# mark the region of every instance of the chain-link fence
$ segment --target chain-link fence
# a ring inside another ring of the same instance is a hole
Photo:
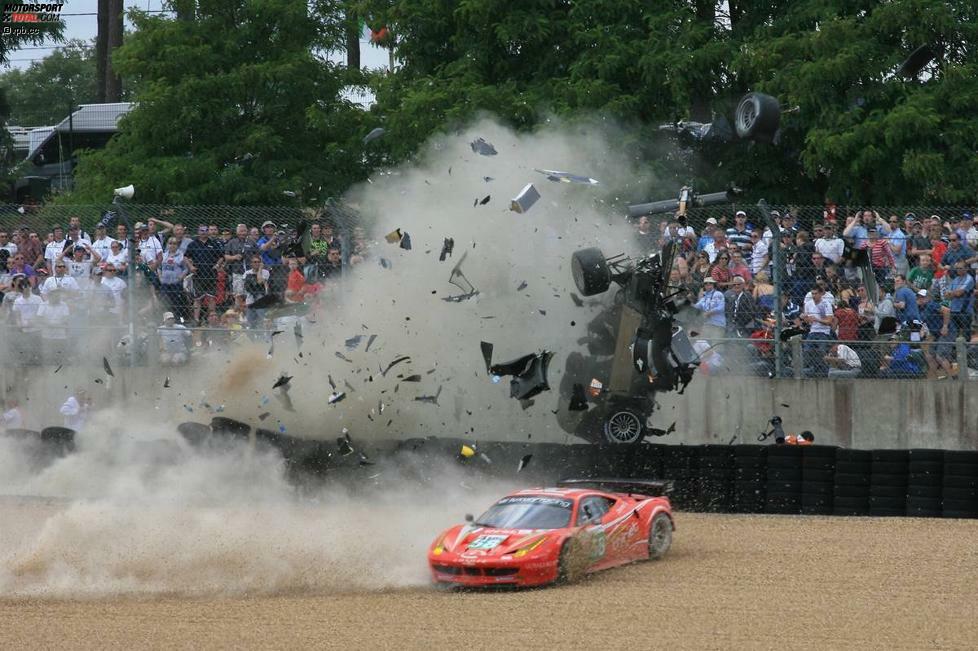
[[[923,356],[921,377],[965,376],[971,353],[961,355],[961,345],[970,350],[975,303],[973,272],[978,265],[978,228],[968,207],[774,206],[774,233],[757,205],[731,204],[690,209],[682,222],[657,214],[650,225],[635,221],[643,251],[658,250],[666,240],[680,244],[672,283],[686,305],[680,320],[707,340],[737,335],[778,342],[762,360],[737,354],[751,369],[794,377],[854,375],[806,352],[801,360],[792,348],[800,344],[805,352],[832,346],[807,342],[841,340],[860,357],[860,378],[886,371],[886,349],[906,344]],[[315,304],[323,288],[342,288],[343,270],[372,258],[372,245],[382,237],[350,206],[338,204],[316,209],[294,207],[158,206],[126,203],[82,206],[0,206],[0,290],[4,295],[0,317],[7,343],[6,363],[39,363],[46,356],[15,353],[17,348],[46,350],[44,343],[29,345],[49,325],[66,330],[77,347],[127,353],[130,363],[154,363],[154,352],[139,353],[119,341],[151,341],[165,312],[174,312],[175,322],[196,330],[192,342],[218,340],[207,331],[240,327],[255,330],[271,327],[272,320],[295,313],[294,305]],[[222,252],[200,265],[176,263],[168,251],[172,240],[185,258],[187,245],[203,230]],[[313,223],[307,254],[288,264],[298,224]],[[271,313],[252,309],[250,305],[266,295],[276,304]],[[47,308],[51,292],[60,295],[68,311]],[[944,268],[960,263],[968,267],[963,274]],[[79,253],[69,246],[73,242],[83,243]],[[762,340],[746,350],[765,348]],[[782,259],[775,270],[775,248]],[[144,344],[158,350],[159,341]]]

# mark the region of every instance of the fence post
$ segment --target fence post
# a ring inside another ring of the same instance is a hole
[[[803,361],[802,337],[796,335],[790,339],[790,343],[792,351],[792,359],[793,377],[796,379],[802,379]]]
[[[958,365],[958,380],[963,382],[968,380],[968,361],[967,348],[964,337],[958,336],[955,341],[956,349],[956,358]]]

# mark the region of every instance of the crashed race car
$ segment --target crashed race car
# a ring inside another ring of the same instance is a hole
[[[674,525],[666,482],[634,480],[564,480],[555,488],[520,490],[503,497],[478,518],[466,517],[466,524],[453,526],[438,536],[429,548],[428,557],[433,582],[437,585],[463,587],[510,586],[526,587],[571,582],[589,573],[636,561],[661,558],[671,546]]]
[[[636,260],[620,256],[608,258],[597,248],[581,249],[572,255],[572,272],[577,289],[587,297],[606,292],[614,282],[619,287],[612,304],[588,324],[588,335],[580,343],[586,343],[588,355],[576,352],[568,356],[560,388],[562,396],[570,400],[570,409],[558,411],[558,422],[565,431],[595,442],[613,444],[633,444],[642,441],[647,434],[663,435],[669,432],[651,426],[655,391],[683,390],[692,377],[699,359],[684,329],[675,322],[678,294],[668,286],[675,252],[674,245],[668,244],[660,251]]]

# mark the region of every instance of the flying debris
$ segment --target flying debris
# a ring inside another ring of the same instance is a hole
[[[250,307],[253,309],[267,309],[277,305],[282,301],[274,294],[268,294],[255,300]]]
[[[461,302],[470,299],[479,294],[479,292],[475,287],[465,276],[461,270],[462,265],[466,259],[468,252],[467,250],[461,257],[453,269],[450,275],[449,283],[460,289],[464,293],[441,298],[443,301],[460,303]]]
[[[352,351],[356,349],[361,341],[365,337],[362,335],[357,335],[347,339],[344,341],[347,351]]]
[[[258,415],[259,421],[263,421],[270,416],[270,412],[264,412]]]
[[[473,152],[477,153],[484,156],[490,156],[497,155],[497,151],[492,144],[480,137],[469,144]]]
[[[532,454],[525,454],[520,460],[518,465],[517,472],[518,473],[525,469],[529,463],[533,456]]]
[[[523,401],[527,400],[550,388],[547,379],[547,372],[553,353],[545,350],[535,354],[529,354],[512,361],[495,365],[490,365],[489,372],[494,377],[513,376],[510,384],[511,390],[510,397]],[[486,350],[483,346],[484,357]],[[529,406],[525,404],[524,409]]]
[[[335,351],[335,356],[340,359],[349,363],[353,363],[353,361],[338,351]]]
[[[412,359],[408,356],[402,356],[393,360],[386,368],[381,371],[381,375],[385,377],[388,371],[396,365],[402,362]]]
[[[367,466],[374,465],[374,462],[370,461],[367,455],[361,451],[358,454],[358,462],[359,466]]]
[[[574,303],[576,307],[583,307],[584,305],[584,301],[574,293],[572,293],[574,292],[570,293],[570,297]]]
[[[572,392],[569,407],[568,406],[569,411],[585,411],[589,408],[585,392],[584,384],[575,383],[572,388]]]
[[[399,244],[403,236],[400,229],[396,229],[385,236],[385,240],[389,243],[394,244]]]
[[[527,288],[528,284],[526,281],[522,281],[517,288],[517,291],[522,291]]]
[[[165,379],[163,386],[163,388],[169,388],[170,386],[170,380],[168,376],[166,376]]]
[[[287,384],[282,386],[280,390],[275,395],[276,398],[287,412],[296,412],[288,392],[289,388]]]
[[[354,392],[354,388],[353,387],[348,381],[344,380],[343,383],[348,392]]]
[[[346,392],[334,392],[328,397],[328,404],[332,405],[337,403],[343,400],[346,396]]]
[[[486,195],[482,200],[477,203],[480,205],[484,205],[488,204],[491,198],[491,195]]]
[[[388,259],[381,257],[379,259],[379,263],[382,268],[386,269],[390,269],[392,268],[392,264]]]
[[[482,341],[484,342],[480,342],[480,347],[482,355],[484,359],[487,373],[490,373],[491,361],[494,347],[492,343],[486,342]]]
[[[489,176],[484,176],[483,178],[484,182],[488,183],[494,180],[494,178]]]
[[[103,367],[107,376],[114,377],[113,371],[106,357],[103,357]]]
[[[540,199],[540,195],[531,182],[523,187],[519,194],[511,200],[510,210],[519,213],[525,213]]]
[[[293,329],[293,333],[295,338],[296,344],[297,349],[301,348],[303,341],[303,334],[302,329],[301,322],[297,321],[296,322]],[[302,354],[300,351],[299,355],[301,358]]]
[[[373,342],[376,340],[377,336],[376,334],[371,334],[368,338],[368,340],[364,352],[368,352]]]
[[[437,391],[434,395],[424,395],[415,397],[415,401],[437,405],[439,405],[438,400],[440,395],[442,391],[442,387],[440,384]]]
[[[402,237],[400,241],[400,248],[406,250],[412,250],[412,245],[410,235],[406,232],[404,232]]]
[[[402,379],[401,382],[411,382],[415,383],[420,382],[422,378],[421,375],[415,374],[409,376]]]
[[[363,139],[363,144],[367,144],[381,137],[385,134],[385,129],[378,127],[370,131]]]
[[[330,385],[331,389],[335,390],[336,389],[336,385],[333,379],[329,373],[328,376],[328,382]]]
[[[599,181],[590,177],[578,175],[562,171],[538,169],[535,168],[536,171],[547,176],[548,180],[556,182],[590,185],[598,185]]]
[[[460,455],[465,458],[470,458],[475,456],[476,452],[474,448],[470,446],[463,444],[460,451]]]
[[[63,365],[59,364],[56,369],[55,368],[54,374],[56,374],[62,369]]]
[[[443,244],[439,258],[439,261],[445,261],[446,257],[451,257],[454,246],[454,238],[444,238]]]
[[[280,387],[284,387],[288,388],[288,385],[292,378],[292,376],[288,376],[283,373],[276,381],[273,385],[272,389],[276,389]]]

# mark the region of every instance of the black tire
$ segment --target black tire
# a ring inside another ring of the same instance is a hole
[[[836,473],[835,478],[835,482],[836,486],[847,486],[868,487],[870,484],[870,479],[869,475],[863,474],[846,474]]]
[[[578,538],[574,537],[567,540],[562,547],[558,559],[558,566],[556,583],[559,585],[565,585],[576,582],[583,576],[587,566],[586,559],[586,550],[584,550]]]
[[[633,445],[641,442],[646,437],[646,429],[644,425],[644,417],[635,410],[628,408],[611,408],[604,420],[602,433],[604,442],[616,445]]]
[[[978,518],[978,511],[964,511],[948,510],[946,507],[942,512],[942,518],[961,519],[974,519]]]
[[[15,429],[0,430],[0,437],[23,440],[26,439],[40,439],[40,431],[18,428],[14,428]]]
[[[800,468],[791,469],[777,468],[771,468],[769,467],[767,471],[767,478],[771,481],[781,481],[800,482],[802,478],[802,472]]]
[[[938,449],[911,449],[908,456],[911,462],[932,462],[943,463],[945,459],[945,451]]]
[[[649,550],[649,560],[659,560],[668,551],[671,546],[673,529],[671,519],[664,513],[658,513],[653,519],[650,525],[648,546]]]
[[[802,467],[802,462],[800,458],[774,456],[767,459],[766,467],[769,469],[783,469],[800,470]]]
[[[905,499],[908,494],[907,487],[903,486],[888,486],[872,485],[870,488],[870,496],[875,497],[889,497]]]
[[[907,511],[921,509],[932,510],[940,512],[942,507],[942,501],[940,498],[909,496],[907,499]]]
[[[964,488],[944,487],[942,495],[945,500],[954,500],[967,501],[975,503],[978,509],[978,487],[972,488]]]
[[[850,497],[836,496],[834,499],[834,507],[839,508],[856,509],[868,512],[869,506],[869,498]]]
[[[932,461],[916,460],[912,459],[908,465],[907,470],[911,473],[920,473],[943,474],[943,463],[938,461]]]
[[[924,473],[910,473],[908,476],[908,486],[941,486],[943,483],[943,474],[935,473],[936,474]]]
[[[836,458],[837,462],[850,462],[869,463],[872,459],[872,455],[869,451],[844,448],[839,448],[836,452]]]
[[[815,470],[819,471],[826,470],[834,472],[836,467],[836,463],[834,458],[818,457],[820,458],[803,458],[802,463],[802,468],[806,471],[811,470]]]
[[[906,496],[898,497],[888,497],[870,496],[869,501],[871,510],[874,509],[889,509],[905,511],[906,505]]]
[[[887,474],[891,475],[896,474],[906,474],[908,471],[908,463],[892,462],[878,462],[874,461],[872,465],[872,473],[877,474]]]
[[[939,485],[935,486],[930,486],[908,485],[907,490],[907,494],[909,498],[913,498],[940,499],[943,495],[943,487]]]
[[[946,463],[944,466],[944,474],[962,477],[974,477],[978,478],[978,464],[950,463]]]
[[[801,495],[801,481],[786,481],[770,480],[766,482],[766,489],[769,494],[774,493],[792,494]]]
[[[954,488],[970,488],[978,486],[978,478],[968,476],[966,477],[945,474],[942,478],[940,484],[945,487]]]
[[[801,495],[797,493],[773,493],[769,492],[764,507],[764,513],[781,514],[801,514]]]
[[[738,444],[733,446],[734,456],[738,458],[749,459],[764,459],[767,455],[767,447],[765,446],[750,444]]]
[[[871,457],[873,462],[890,462],[907,463],[909,459],[909,454],[908,450],[902,449],[877,449],[871,451]]]
[[[908,483],[908,476],[905,474],[872,474],[870,477],[870,483],[874,486],[895,486],[906,487]]]
[[[248,438],[252,427],[246,423],[229,418],[223,417],[212,417],[210,426],[213,433],[230,435],[235,437]]]
[[[802,446],[803,453],[802,454],[804,460],[824,459],[835,460],[837,448],[836,446],[820,445]]]
[[[802,473],[802,480],[805,482],[826,482],[830,484],[834,482],[835,474],[834,470],[822,469],[815,470],[806,468]]]
[[[767,457],[769,461],[780,458],[788,458],[797,460],[801,459],[803,452],[803,446],[789,445],[777,445],[773,446],[769,446],[767,450]]]
[[[858,486],[840,485],[836,484],[833,489],[833,493],[836,497],[857,498],[863,499],[868,498],[870,491],[870,486]]]
[[[862,462],[841,461],[837,461],[835,469],[836,473],[845,475],[856,474],[869,474],[871,471],[871,464]]]
[[[205,442],[211,436],[211,430],[209,426],[200,423],[190,422],[184,422],[177,425],[177,430],[189,444],[196,446]]]
[[[740,138],[766,142],[772,142],[780,124],[780,106],[777,98],[761,93],[753,92],[745,95],[737,105],[734,116],[736,132]]]
[[[816,496],[833,495],[835,491],[834,485],[830,482],[804,481],[802,484],[802,494],[805,495]]]
[[[944,450],[944,463],[956,463],[973,464],[978,465],[978,451],[966,450]]]
[[[572,254],[571,271],[577,289],[585,296],[591,296],[603,293],[611,286],[611,273],[605,257],[599,248],[592,247],[576,251]]]

